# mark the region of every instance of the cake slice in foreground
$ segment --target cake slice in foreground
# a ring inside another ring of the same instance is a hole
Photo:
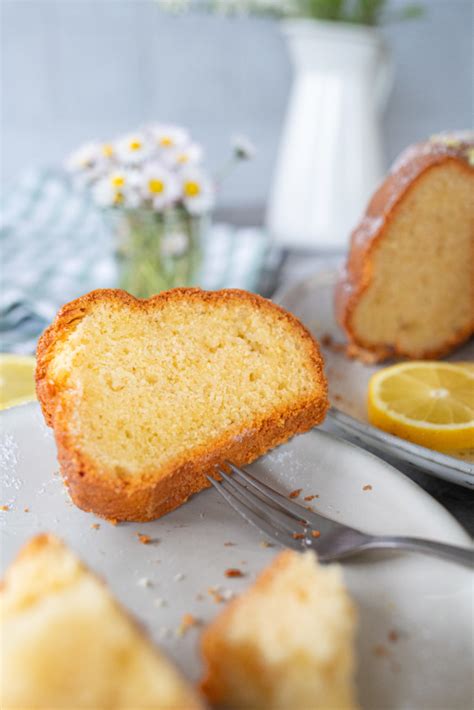
[[[383,360],[393,356],[405,356],[413,359],[438,358],[448,353],[471,336],[474,329],[474,133],[461,132],[457,134],[441,134],[425,142],[409,147],[400,157],[385,180],[374,195],[361,222],[353,232],[347,264],[336,291],[336,307],[338,319],[349,339],[350,353],[367,360]]]
[[[335,565],[320,567],[312,552],[300,553],[285,551],[277,556],[271,565],[260,575],[255,584],[227,607],[205,631],[202,638],[202,651],[207,668],[202,687],[211,702],[220,703],[229,709],[290,710],[349,710],[356,707],[354,681],[354,660],[355,610],[343,584],[341,569]]]
[[[181,505],[190,495],[209,485],[205,474],[212,474],[215,466],[229,460],[240,466],[250,462],[275,446],[321,422],[327,408],[327,388],[317,343],[296,318],[264,298],[239,290],[208,292],[197,289],[176,289],[142,301],[120,290],[97,290],[65,306],[39,342],[37,354],[37,391],[47,423],[54,428],[61,470],[75,504],[111,520],[151,520]]]
[[[1,662],[0,705],[4,710],[74,710],[80,708],[85,710],[202,710],[203,706],[195,693],[175,669],[150,642],[135,623],[115,601],[103,584],[53,535],[40,535],[30,540],[7,571],[0,593],[0,628]]]

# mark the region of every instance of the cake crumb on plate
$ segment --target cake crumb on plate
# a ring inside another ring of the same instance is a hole
[[[183,615],[180,625],[176,631],[176,635],[181,638],[190,628],[198,626],[201,622],[195,616],[189,613]]]

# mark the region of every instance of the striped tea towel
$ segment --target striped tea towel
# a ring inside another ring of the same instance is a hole
[[[113,236],[110,231],[110,224],[85,193],[74,191],[64,174],[54,170],[30,170],[4,196],[0,221],[0,249],[2,257],[2,282],[0,292],[0,349],[4,351],[29,353],[34,351],[37,337],[62,304],[94,288],[113,287],[117,285],[117,274],[113,256]],[[258,290],[262,269],[269,251],[267,236],[257,228],[239,229],[218,223],[209,230],[204,246],[201,286],[207,289],[217,289],[225,287]]]

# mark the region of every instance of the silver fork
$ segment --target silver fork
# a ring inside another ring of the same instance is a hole
[[[318,513],[310,511],[281,494],[276,490],[260,481],[247,471],[227,462],[226,463],[234,475],[229,475],[220,466],[216,469],[221,477],[220,483],[208,475],[208,480],[225,500],[246,520],[262,532],[282,545],[296,550],[309,549],[316,551],[320,560],[326,562],[342,559],[364,551],[378,549],[405,550],[432,555],[461,564],[474,569],[474,550],[418,538],[395,536],[371,535],[332,520]]]

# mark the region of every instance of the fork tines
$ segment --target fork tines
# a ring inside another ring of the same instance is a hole
[[[216,468],[222,480],[218,482],[208,475],[208,479],[224,499],[248,522],[281,544],[299,550],[312,547],[319,537],[321,526],[325,523],[333,523],[295,503],[266,484],[262,483],[246,470],[237,467],[227,461],[226,464],[233,473],[232,477],[220,467]]]

